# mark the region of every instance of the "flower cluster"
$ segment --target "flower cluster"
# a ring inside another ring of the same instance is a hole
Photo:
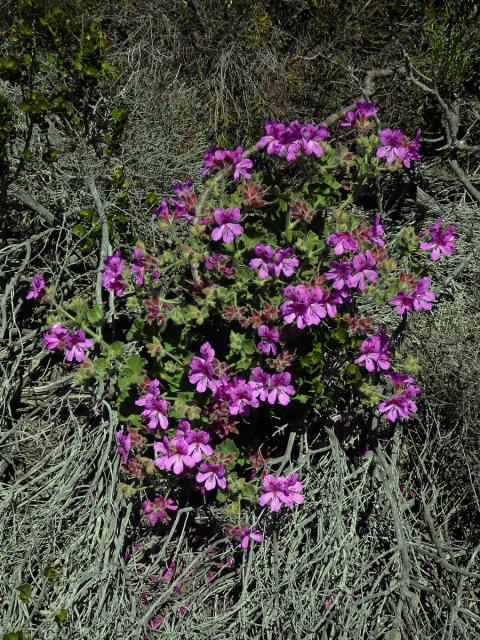
[[[434,261],[438,261],[442,254],[446,256],[450,256],[454,253],[455,247],[455,243],[459,236],[455,232],[455,225],[451,224],[444,229],[441,228],[445,220],[441,219],[430,226],[427,234],[423,234],[431,237],[429,240],[423,240],[420,244],[420,249],[428,251],[431,251],[431,259]]]
[[[258,270],[258,277],[261,279],[267,279],[272,272],[277,278],[283,276],[288,277],[292,276],[299,265],[299,261],[294,255],[293,249],[289,247],[275,250],[271,246],[257,243],[254,248],[254,252],[256,257],[250,260],[249,265],[252,270]]]
[[[152,430],[159,428],[166,430],[170,424],[167,415],[169,404],[167,401],[160,397],[160,383],[158,379],[154,379],[146,385],[144,392],[139,399],[135,400],[135,404],[144,408],[142,415],[145,419],[147,423],[147,427]]]
[[[346,120],[339,123],[339,127],[349,127],[353,126],[359,130],[363,130],[371,128],[374,125],[367,119],[378,114],[378,110],[375,104],[367,101],[357,101],[355,110],[346,113]]]
[[[253,167],[252,161],[244,156],[244,152],[243,147],[239,146],[233,150],[210,150],[205,153],[204,158],[204,166],[200,172],[202,176],[206,176],[211,170],[233,171],[233,178],[236,182],[242,177],[246,179],[251,179],[251,174],[247,171]]]
[[[318,158],[324,155],[324,150],[321,143],[331,135],[324,124],[300,124],[296,119],[287,125],[271,121],[265,124],[265,134],[257,143],[259,148],[266,148],[268,155],[275,155],[281,157],[285,157],[288,162],[293,161],[302,153],[307,156],[313,155]]]
[[[406,168],[410,168],[412,161],[418,161],[420,158],[419,151],[421,131],[419,128],[414,139],[410,139],[399,129],[392,130],[387,128],[379,132],[379,137],[381,145],[376,152],[377,157],[381,158],[385,158],[387,164],[391,165],[395,163],[401,164]]]
[[[65,351],[65,360],[71,362],[74,360],[78,363],[84,362],[86,356],[85,351],[93,348],[94,344],[92,340],[86,338],[85,330],[77,329],[73,331],[65,327],[60,322],[56,322],[43,336],[43,345],[49,350],[61,349]]]
[[[196,390],[201,393],[205,392],[208,388],[212,393],[215,401],[222,404],[231,416],[247,416],[252,408],[258,408],[260,401],[266,401],[272,405],[276,403],[283,405],[289,404],[290,396],[295,395],[295,390],[291,383],[291,373],[284,372],[271,375],[260,367],[253,368],[248,381],[242,377],[230,375],[225,367],[215,361],[215,352],[209,343],[204,343],[200,348],[200,356],[195,356],[190,363],[189,381],[196,386]],[[215,369],[220,369],[222,372],[219,378],[215,374]],[[264,343],[263,349],[267,350],[266,343]],[[269,345],[271,353],[272,345]]]
[[[112,256],[109,256],[104,260],[105,268],[101,269],[103,286],[107,291],[114,292],[116,296],[121,296],[125,292],[126,284],[123,273],[125,265],[120,252],[118,249]]]
[[[430,284],[430,279],[425,276],[416,283],[409,283],[409,290],[402,290],[388,302],[395,307],[395,310],[398,315],[402,315],[407,312],[413,312],[417,313],[423,310],[431,311],[432,303],[436,298],[435,293],[429,290]]]
[[[386,415],[387,420],[394,422],[398,419],[407,419],[412,414],[417,412],[417,406],[412,399],[420,392],[419,388],[413,385],[414,381],[412,377],[407,375],[395,372],[389,374],[385,374],[385,378],[392,384],[395,394],[386,400],[380,403],[378,408],[379,412]]]
[[[290,473],[287,477],[283,476],[276,477],[272,474],[268,474],[263,478],[262,487],[262,494],[257,502],[261,506],[269,506],[272,512],[278,512],[284,504],[291,509],[296,504],[301,504],[305,501],[302,494],[303,488],[303,484],[299,481],[297,473]]]
[[[320,286],[309,286],[305,284],[289,285],[283,289],[283,296],[285,301],[280,308],[285,324],[291,324],[295,322],[298,329],[303,329],[308,326],[318,325],[324,319],[328,316],[332,318],[337,315],[337,311],[336,307],[342,300],[341,296],[333,292],[328,292]]]

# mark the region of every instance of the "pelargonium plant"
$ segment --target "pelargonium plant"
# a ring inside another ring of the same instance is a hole
[[[389,216],[367,206],[388,174],[411,169],[420,159],[420,130],[411,138],[395,128],[376,131],[377,106],[361,101],[340,125],[343,139],[351,134],[349,145],[335,143],[335,131],[322,124],[269,122],[253,149],[208,150],[199,179],[175,184],[172,196],[154,211],[151,221],[159,238],[165,228],[179,224],[186,242],[160,250],[139,241],[136,247],[118,247],[105,260],[100,273],[105,293],[113,293],[117,323],[105,326],[103,306],[76,300],[67,310],[55,306],[52,293],[46,301],[56,312],[43,340],[46,349],[64,352],[65,361],[80,363],[75,379],[84,384],[108,377],[121,427],[114,437],[123,476],[120,487],[126,496],[142,496],[138,504],[146,527],[168,527],[184,506],[210,510],[221,531],[229,523],[235,547],[245,550],[261,543],[260,523],[270,514],[274,522],[308,499],[308,486],[301,482],[301,469],[281,475],[271,461],[282,456],[290,432],[315,432],[339,420],[365,443],[415,415],[421,391],[413,377],[412,359],[400,353],[398,331],[394,337],[362,312],[365,301],[384,309],[392,322],[408,315],[429,312],[436,300],[428,265],[454,252],[457,236],[453,225],[445,226],[442,218],[418,237],[412,228],[395,235]],[[26,298],[39,298],[46,287],[38,273]],[[255,522],[247,522],[245,505],[258,506]]]

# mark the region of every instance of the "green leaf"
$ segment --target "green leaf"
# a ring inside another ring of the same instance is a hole
[[[109,350],[110,354],[114,357],[118,357],[119,356],[123,353],[124,345],[121,341],[116,341],[110,345],[109,346]]]
[[[17,586],[17,590],[19,593],[20,600],[25,603],[28,603],[31,597],[31,592],[32,588],[31,587],[28,583],[24,583]]]
[[[359,367],[351,363],[343,369],[342,375],[345,381],[350,384],[354,384],[359,382],[362,378],[362,374]]]
[[[98,304],[96,304],[93,308],[88,310],[86,316],[87,314],[87,319],[90,323],[95,324],[99,322],[103,319],[103,309],[102,305]]]
[[[17,631],[19,632],[9,632],[3,635],[3,640],[26,640],[26,639],[22,631]]]
[[[68,612],[66,609],[62,609],[60,610],[59,610],[55,617],[56,622],[61,625],[65,624],[68,618]]]
[[[126,389],[133,384],[137,384],[143,379],[145,368],[147,363],[145,359],[135,354],[128,358],[120,369],[118,379],[118,385],[121,390]]]
[[[136,489],[130,485],[126,484],[127,483],[118,482],[117,484],[117,488],[118,492],[122,494],[126,499],[130,499],[135,493]]]
[[[51,566],[47,566],[44,570],[43,572],[44,576],[47,580],[47,581],[52,582],[58,577],[58,571],[55,567]]]
[[[347,341],[348,337],[348,331],[344,328],[339,327],[339,328],[333,330],[330,335],[333,339],[341,344],[345,343]]]

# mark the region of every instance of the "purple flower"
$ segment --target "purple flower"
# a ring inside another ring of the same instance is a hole
[[[159,397],[159,381],[155,379],[151,381],[145,393],[138,399],[134,402],[138,406],[144,406],[145,408],[141,415],[148,420],[147,427],[152,430],[158,428],[167,429],[169,424],[167,415],[169,404],[167,401]]]
[[[401,130],[392,130],[388,128],[379,132],[379,137],[381,145],[376,152],[376,156],[382,158],[386,158],[387,164],[391,164],[399,159],[403,162],[407,154],[407,148],[405,145],[405,136]]]
[[[420,156],[419,151],[421,131],[422,130],[418,129],[415,138],[411,140],[405,137],[404,143],[406,148],[406,154],[403,160],[403,167],[410,168],[411,161],[416,161],[420,160]]]
[[[267,325],[261,325],[258,329],[258,334],[261,340],[257,346],[262,353],[267,356],[271,355],[275,356],[277,353],[277,346],[276,346],[279,341],[279,330],[275,328],[270,329]]]
[[[253,163],[249,158],[245,158],[243,148],[239,146],[233,150],[210,150],[205,153],[204,158],[204,166],[200,172],[202,176],[206,175],[212,170],[233,170],[233,180],[238,181],[241,176],[249,180],[251,177],[247,170],[253,167]]]
[[[384,232],[384,228],[381,224],[381,217],[378,212],[375,216],[374,221],[372,225],[366,232],[367,237],[369,241],[375,244],[380,247],[384,247],[386,242],[379,236],[383,236]]]
[[[455,243],[459,236],[455,232],[455,225],[453,224],[442,230],[441,227],[444,221],[442,218],[429,227],[428,234],[432,240],[420,242],[420,249],[431,251],[431,259],[434,261],[438,261],[442,255],[451,256],[455,250]]]
[[[320,143],[322,141],[330,137],[330,135],[325,125],[321,124],[317,125],[310,124],[306,124],[300,127],[300,138],[304,154],[308,156],[313,155],[320,157],[324,155],[324,150]]]
[[[259,401],[256,392],[256,388],[252,382],[247,382],[242,378],[238,378],[233,381],[228,392],[230,402],[229,411],[231,415],[238,415],[245,416],[249,414],[251,408],[257,408],[259,405]]]
[[[270,383],[270,388],[267,399],[269,404],[273,404],[278,401],[278,403],[284,406],[290,403],[290,396],[295,395],[295,388],[290,384],[291,378],[291,374],[288,372],[282,372],[271,376]]]
[[[169,220],[169,216],[168,205],[167,200],[163,199],[159,207],[156,208],[154,212],[154,218],[158,219]]]
[[[175,511],[178,510],[178,505],[175,504],[173,500],[169,498],[165,498],[161,495],[157,495],[154,499],[153,502],[148,500],[142,502],[142,506],[146,514],[147,519],[151,525],[156,525],[158,521],[166,522],[170,519],[167,510]]]
[[[358,101],[356,104],[356,109],[347,113],[346,116],[346,121],[340,122],[338,126],[345,127],[349,127],[356,124],[360,127],[364,124],[365,120],[369,117],[376,115],[378,111],[375,104],[370,102],[364,101]]]
[[[120,431],[115,432],[115,437],[117,448],[117,452],[123,465],[128,462],[132,445],[131,433],[124,434]]]
[[[274,251],[272,247],[261,243],[257,243],[254,248],[254,252],[257,257],[250,260],[249,267],[253,270],[258,269],[259,271],[258,275],[260,279],[267,279],[270,271],[274,269],[273,259],[274,261]]]
[[[26,294],[26,299],[36,299],[40,297],[46,290],[45,280],[37,273],[34,276],[30,286],[31,290]]]
[[[353,360],[355,364],[359,364],[364,363],[365,367],[369,372],[373,372],[375,369],[380,370],[385,370],[389,369],[391,365],[390,360],[390,340],[384,332],[380,331],[374,336],[368,338],[363,341],[360,348],[361,355],[357,359]]]
[[[226,244],[230,244],[234,241],[235,237],[241,235],[243,231],[242,225],[238,224],[240,217],[240,209],[237,207],[230,207],[227,209],[219,209],[215,210],[213,215],[216,222],[219,226],[214,228],[212,231],[211,236],[214,241],[222,240]]]
[[[65,359],[70,362],[74,360],[79,363],[84,361],[86,357],[85,350],[93,348],[94,344],[92,340],[85,338],[85,331],[78,329],[73,333],[70,333],[66,338],[66,345],[67,349]]]
[[[412,303],[414,312],[419,312],[422,310],[430,311],[432,307],[432,303],[436,298],[435,293],[428,290],[430,283],[430,279],[427,277],[422,277],[416,284],[412,294]]]
[[[247,550],[251,541],[259,543],[263,541],[263,535],[257,532],[254,527],[245,527],[241,528],[235,528],[231,530],[231,535],[241,540],[239,545],[243,550]]]
[[[294,504],[302,504],[304,501],[304,497],[301,493],[303,490],[303,485],[298,479],[298,474],[292,471],[287,477],[285,481],[285,485],[287,490],[287,494],[291,500],[290,507],[292,509]]]
[[[431,310],[432,307],[432,303],[436,298],[434,291],[429,291],[430,281],[428,277],[422,277],[415,285],[412,292],[401,291],[389,301],[389,304],[395,307],[397,315],[402,315],[407,311],[419,313],[422,310]]]
[[[273,474],[268,474],[263,478],[262,487],[262,494],[257,503],[261,506],[269,505],[272,512],[279,512],[283,504],[290,506],[292,499],[289,494],[285,476],[281,476],[277,478]]]
[[[270,375],[266,372],[260,367],[255,367],[257,368],[252,369],[250,381],[250,385],[252,389],[254,396],[258,398],[262,401],[267,400],[269,392],[270,384]]]
[[[121,253],[118,249],[112,256],[109,256],[104,260],[105,268],[100,270],[102,274],[102,283],[105,289],[109,291],[113,291],[117,296],[123,295],[125,288],[125,281],[123,278],[122,274],[124,267],[124,262],[121,257]]]
[[[320,324],[321,320],[327,316],[326,301],[326,293],[320,286],[313,286],[309,292],[309,298],[306,310],[304,314],[304,323],[309,326]]]
[[[352,271],[352,264],[348,260],[344,259],[340,261],[332,261],[330,264],[330,270],[325,275],[326,279],[332,282],[332,288],[340,291],[348,287],[348,281]]]
[[[375,282],[378,274],[374,269],[376,262],[370,250],[366,250],[365,253],[354,256],[352,263],[353,269],[352,274],[348,277],[347,282],[348,286],[352,288],[358,288],[363,293],[365,290],[367,280],[371,283]]]
[[[282,273],[286,277],[292,276],[299,263],[298,259],[293,254],[293,248],[285,248],[283,249],[279,249],[275,252],[273,269],[276,277],[280,277]]]
[[[343,231],[345,232],[336,232],[329,235],[326,240],[329,245],[334,247],[334,254],[338,256],[348,251],[357,251],[359,248],[358,242],[355,239],[350,232]]]
[[[197,200],[196,194],[194,192],[193,180],[187,179],[184,185],[178,181],[173,187],[176,196],[169,199],[169,203],[174,209],[174,218],[184,218],[188,220],[192,220]]]
[[[395,422],[398,418],[402,419],[406,419],[413,413],[417,413],[417,404],[411,399],[420,392],[420,388],[410,385],[405,390],[400,393],[395,395],[380,403],[378,407],[379,412],[386,414],[386,418],[391,422]]]
[[[201,346],[200,351],[202,357],[194,356],[190,364],[190,369],[188,377],[190,383],[196,385],[196,390],[202,393],[206,391],[207,386],[214,394],[218,387],[218,381],[214,379],[213,364],[215,352],[209,343],[207,342]]]
[[[302,147],[302,143],[299,139],[299,132],[296,132],[282,123],[276,123],[271,121],[265,124],[265,135],[259,140],[257,144],[259,148],[267,148],[268,155],[276,155],[280,157],[286,157],[287,161],[293,161],[301,151]]]
[[[203,456],[210,456],[214,453],[212,447],[208,444],[210,437],[208,433],[204,431],[195,430],[191,430],[185,435],[185,439],[188,445],[188,452],[192,457],[196,463],[200,462]]]
[[[136,284],[140,286],[143,284],[146,267],[146,262],[144,253],[142,247],[136,247],[133,254],[133,261],[130,265],[130,270],[132,274],[136,275]]]
[[[220,464],[214,464],[210,462],[204,462],[199,466],[199,471],[196,476],[196,481],[200,484],[204,485],[205,490],[209,491],[215,489],[217,486],[221,489],[226,489],[227,482],[225,476],[225,468]]]
[[[229,260],[226,256],[217,252],[215,252],[210,255],[204,257],[203,260],[204,265],[207,270],[216,270],[220,273],[227,275],[232,275],[235,271],[231,268],[226,266]]]
[[[283,291],[283,295],[286,300],[280,307],[283,317],[285,323],[290,324],[296,321],[297,327],[301,329],[306,326],[304,316],[307,310],[310,299],[310,295],[307,286],[303,284],[298,285],[288,285]]]
[[[50,328],[49,332],[43,335],[43,342],[46,349],[52,350],[58,348],[64,348],[66,344],[66,338],[70,335],[70,331],[59,322],[57,322]]]
[[[398,315],[402,315],[408,311],[413,311],[413,300],[411,295],[407,291],[401,290],[389,302],[389,304],[395,307],[395,310]]]
[[[197,461],[194,456],[190,453],[190,448],[188,442],[184,439],[174,438],[170,444],[170,449],[168,458],[164,461],[164,469],[172,469],[174,474],[178,475],[182,473],[185,467],[190,468],[194,467]]]

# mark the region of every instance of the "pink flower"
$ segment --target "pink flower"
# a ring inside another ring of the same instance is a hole
[[[381,146],[377,149],[376,153],[377,157],[386,158],[386,163],[391,164],[399,160],[405,168],[410,168],[411,161],[417,161],[420,159],[419,150],[421,130],[417,130],[415,138],[411,140],[399,130],[383,129],[379,134]]]
[[[224,490],[227,484],[225,476],[225,468],[220,464],[214,464],[210,462],[204,462],[199,466],[199,471],[196,476],[196,481],[200,484],[204,484],[205,490],[209,491],[214,489],[217,487]]]
[[[66,360],[70,362],[74,360],[79,363],[84,361],[86,357],[85,350],[93,348],[94,344],[92,340],[85,338],[85,331],[78,329],[73,333],[70,333],[66,338],[66,346],[67,348],[65,356]]]
[[[256,258],[250,260],[249,265],[252,270],[257,269],[259,270],[258,275],[260,279],[267,279],[270,271],[274,270],[273,258],[274,260],[274,251],[272,247],[261,243],[257,243],[254,248],[254,251]]]
[[[269,505],[272,512],[279,512],[283,504],[290,506],[292,499],[289,495],[285,477],[281,476],[277,478],[273,474],[268,474],[263,478],[262,489],[262,494],[257,502],[261,506]]]
[[[278,401],[278,403],[284,406],[290,403],[290,396],[295,395],[295,388],[290,384],[291,380],[291,374],[288,372],[282,372],[271,376],[270,383],[270,388],[267,399],[269,404],[273,404]]]
[[[251,408],[257,408],[259,405],[259,401],[257,396],[255,393],[256,388],[252,382],[247,382],[242,378],[237,378],[231,385],[228,393],[230,401],[229,411],[231,415],[238,415],[245,416],[249,414]]]
[[[244,157],[244,149],[239,145],[235,150],[210,150],[205,153],[204,158],[204,166],[200,172],[202,176],[206,175],[212,170],[221,170],[226,171],[233,170],[233,180],[238,181],[242,176],[246,179],[251,179],[251,174],[246,171],[254,166],[250,159]]]
[[[352,274],[348,277],[347,282],[348,286],[352,288],[358,288],[363,293],[365,290],[366,284],[366,280],[373,284],[377,279],[377,273],[374,269],[376,262],[370,250],[366,250],[364,254],[355,255],[352,262],[353,270]]]
[[[299,263],[298,259],[293,254],[293,248],[282,248],[284,249],[279,249],[275,252],[273,270],[276,277],[280,277],[282,274],[286,277],[292,276]]]
[[[190,468],[194,467],[196,463],[194,459],[189,453],[189,446],[186,440],[175,438],[170,442],[165,436],[162,442],[156,442],[154,445],[155,452],[162,454],[155,459],[155,463],[157,467],[163,470],[172,469],[174,474],[179,475],[184,471],[184,467]]]
[[[430,281],[428,277],[422,277],[415,285],[411,293],[405,291],[401,291],[389,301],[389,304],[395,307],[397,315],[402,315],[407,311],[419,313],[422,310],[431,310],[432,306],[432,303],[436,298],[434,291],[429,291]]]
[[[291,501],[290,508],[293,508],[293,504],[302,504],[304,501],[304,497],[301,493],[303,490],[303,485],[298,479],[298,474],[292,471],[287,477],[285,481],[285,485],[287,490],[287,494]]]
[[[169,407],[169,403],[165,400],[159,397],[159,381],[155,379],[151,381],[145,393],[138,399],[134,402],[138,406],[144,406],[145,408],[141,415],[148,420],[147,425],[148,428],[153,430],[159,427],[163,429],[167,429],[169,424],[167,414]]]
[[[409,418],[410,414],[417,412],[417,406],[412,398],[420,392],[420,388],[409,385],[403,392],[399,393],[380,403],[378,409],[380,413],[385,413],[388,421],[395,422],[398,418],[403,419]]]
[[[432,303],[436,298],[435,293],[428,290],[430,283],[430,279],[427,277],[422,277],[416,284],[412,294],[412,303],[414,312],[419,312],[422,310],[430,311],[432,307]]]
[[[231,535],[237,538],[241,541],[239,545],[243,550],[247,550],[251,541],[257,542],[258,543],[262,542],[264,538],[262,534],[258,533],[254,527],[244,527],[242,528],[235,528],[231,530]]]
[[[188,445],[188,452],[192,457],[196,463],[200,462],[203,456],[210,456],[214,453],[212,447],[208,444],[210,437],[208,433],[204,431],[195,430],[191,430],[186,433],[185,438]]]
[[[207,387],[214,393],[217,389],[219,384],[217,380],[214,379],[213,364],[215,352],[209,343],[207,342],[200,347],[200,352],[203,357],[194,356],[190,364],[190,370],[188,376],[190,383],[196,385],[196,390],[202,393],[206,391]]]
[[[318,158],[324,155],[324,150],[320,143],[322,141],[331,136],[324,124],[315,125],[308,123],[300,126],[300,139],[303,151],[306,156],[314,155]],[[289,124],[291,128],[293,123]]]
[[[325,275],[326,279],[332,282],[332,287],[337,290],[342,290],[349,286],[348,283],[349,278],[352,272],[352,265],[348,260],[344,259],[340,261],[332,261],[330,264],[330,270]]]
[[[377,157],[384,158],[385,156],[387,164],[391,164],[397,160],[397,159],[404,160],[407,154],[407,149],[404,143],[405,136],[401,130],[392,130],[387,128],[379,132],[379,136],[381,145],[376,152]]]
[[[359,248],[358,242],[355,239],[350,232],[343,231],[345,232],[336,232],[329,235],[326,240],[329,245],[334,247],[334,254],[338,256],[348,251],[357,251]]]
[[[234,241],[235,237],[241,235],[243,231],[242,225],[238,224],[240,217],[240,209],[237,207],[230,207],[227,209],[219,209],[215,210],[213,215],[216,223],[220,225],[212,230],[211,236],[214,241],[222,240],[226,244],[230,244]]]
[[[366,370],[372,372],[376,369],[381,370],[381,369],[385,370],[389,369],[391,365],[390,360],[390,340],[384,332],[380,331],[375,335],[364,340],[360,348],[361,354],[358,358],[354,360],[354,364],[359,364],[364,363]]]
[[[133,254],[133,261],[130,265],[130,270],[132,274],[136,275],[136,284],[140,286],[143,284],[146,267],[146,262],[144,253],[142,247],[136,247]]]
[[[455,224],[450,225],[445,229],[441,229],[443,219],[441,219],[429,227],[428,234],[432,240],[420,242],[420,249],[425,250],[432,250],[431,255],[431,259],[434,261],[438,261],[442,255],[451,256],[455,250],[455,243],[459,236],[455,232]]]
[[[31,290],[26,294],[26,299],[37,299],[46,291],[46,287],[45,282],[41,276],[37,272],[34,276],[30,286]]]
[[[367,101],[357,101],[355,111],[351,111],[346,114],[346,121],[340,122],[339,127],[349,127],[353,125],[360,129],[364,128],[365,122],[367,118],[376,115],[378,111],[375,104]]]
[[[305,315],[311,300],[309,291],[306,285],[302,284],[297,285],[288,285],[283,291],[283,295],[286,301],[280,306],[284,321],[287,325],[296,322],[298,328],[303,329],[307,324],[305,321]]]
[[[58,348],[64,348],[66,344],[66,338],[70,335],[70,331],[59,322],[57,322],[50,328],[49,332],[44,334],[43,341],[45,348],[52,350]]]
[[[146,514],[147,519],[151,525],[156,525],[158,521],[167,522],[170,518],[166,510],[174,511],[178,510],[178,505],[175,505],[174,501],[169,498],[165,498],[161,495],[157,495],[153,501],[146,500],[141,504]]]
[[[251,371],[250,386],[254,396],[260,400],[263,401],[267,400],[269,392],[270,386],[270,375],[266,372],[260,367],[256,367]]]
[[[258,334],[261,340],[257,346],[260,351],[266,356],[273,355],[277,355],[277,344],[279,341],[279,330],[275,328],[270,329],[267,325],[261,325],[258,329]]]
[[[372,225],[366,232],[367,237],[369,241],[375,244],[380,247],[384,247],[386,242],[379,236],[383,236],[384,232],[384,228],[381,224],[381,217],[379,213],[375,215],[374,221]]]
[[[122,275],[124,267],[124,262],[121,257],[121,253],[118,249],[112,256],[108,256],[103,263],[107,266],[99,271],[102,273],[102,283],[105,289],[109,291],[113,291],[117,296],[123,295],[126,285]]]
[[[115,432],[115,438],[117,447],[117,451],[120,458],[122,464],[126,464],[128,461],[132,444],[131,434],[129,433],[125,435],[120,431]]]

